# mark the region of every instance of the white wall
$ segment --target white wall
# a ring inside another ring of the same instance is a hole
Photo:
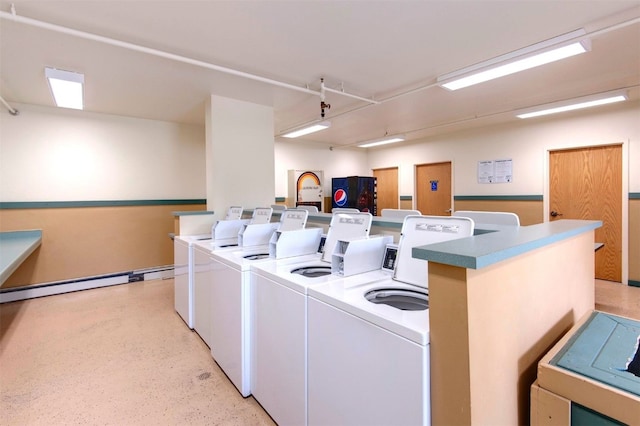
[[[206,121],[207,195],[207,209],[214,211],[216,220],[223,218],[229,206],[239,205],[245,208],[267,207],[274,203],[275,198],[274,179],[274,138],[273,111],[272,107],[212,95],[207,105]]]
[[[61,109],[15,104],[21,114],[12,117],[4,108],[0,114],[0,202],[28,201],[152,200],[157,199],[205,199],[205,140],[203,127]]]
[[[365,150],[343,149],[337,149],[331,150],[327,147],[321,147],[313,146],[299,142],[290,142],[276,141],[274,148],[275,156],[275,179],[276,197],[294,197],[295,194],[288,194],[288,170],[323,170],[324,178],[323,186],[325,197],[331,196],[331,181],[332,177],[359,176],[372,176],[372,171],[367,165],[367,154]]]
[[[618,143],[624,142],[628,148],[629,192],[640,192],[640,102],[630,103],[624,105],[607,107],[564,116],[528,120],[513,124],[476,129],[429,139],[411,145],[395,146],[369,151],[368,168],[372,169],[398,166],[400,195],[414,195],[414,165],[452,160],[454,170],[453,195],[540,195],[544,194],[546,158],[548,150]],[[477,184],[477,162],[483,160],[506,159],[513,159],[514,182],[501,184]]]
[[[25,105],[14,105],[21,111],[19,116],[11,116],[3,108],[0,112],[0,201],[66,201],[144,199],[201,199],[206,197],[205,131],[203,127]],[[431,139],[415,144],[371,150],[334,150],[292,142],[274,142],[275,179],[275,197],[288,197],[287,170],[323,170],[325,191],[329,195],[332,177],[355,175],[370,175],[373,168],[399,167],[400,195],[413,195],[414,164],[453,160],[454,164],[454,195],[543,195],[546,150],[628,141],[629,163],[629,192],[640,192],[640,104],[636,103],[607,107],[571,116],[525,121],[521,124],[486,128]],[[512,158],[514,166],[514,182],[510,184],[480,185],[476,183],[477,160]]]

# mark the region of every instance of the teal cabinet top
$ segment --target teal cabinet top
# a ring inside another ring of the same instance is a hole
[[[173,216],[177,216],[177,217],[181,216],[200,215],[213,215],[214,213],[213,211],[201,210],[196,210],[192,211],[176,211],[172,212]]]
[[[602,226],[602,221],[568,220],[560,220],[528,226],[519,226],[477,225],[474,236],[460,239],[417,247],[413,248],[412,257],[434,262],[473,269],[478,269],[486,267],[519,255],[592,230]]]
[[[41,244],[42,238],[42,230],[27,230],[21,231],[0,232],[0,287],[9,277],[32,252]]]
[[[580,375],[588,377],[603,384],[640,396],[640,351],[639,347],[640,331],[640,322],[635,320],[595,311],[552,359],[550,363]]]

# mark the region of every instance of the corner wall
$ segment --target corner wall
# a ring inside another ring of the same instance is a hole
[[[174,229],[173,211],[205,209],[205,150],[204,127],[29,105],[15,105],[21,111],[19,116],[11,116],[4,109],[0,114],[0,230],[43,229],[43,240],[41,245],[4,284],[3,288],[75,279],[173,264],[173,248],[169,235]]]
[[[174,211],[205,210],[204,201],[193,204],[181,204],[165,200],[156,202],[140,202],[122,206],[117,205],[80,207],[71,202],[69,207],[61,206],[50,208],[29,207],[14,209],[0,209],[0,232],[15,230],[42,229],[42,243],[9,278],[3,285],[3,289],[38,284],[72,280],[169,265],[173,265],[173,243],[169,234],[174,232]]]

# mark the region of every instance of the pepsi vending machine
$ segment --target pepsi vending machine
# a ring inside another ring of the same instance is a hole
[[[375,216],[377,215],[377,179],[374,177],[351,176],[347,177],[332,178],[332,208],[356,208],[362,212],[368,212]]]

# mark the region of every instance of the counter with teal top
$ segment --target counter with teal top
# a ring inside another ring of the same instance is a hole
[[[0,232],[0,287],[11,275],[40,245],[42,241],[42,230],[25,230],[23,231],[18,231]]]
[[[413,248],[413,257],[427,260],[430,320],[432,424],[529,424],[530,388],[536,379],[536,362],[587,312],[594,309],[595,285],[594,231],[602,224],[598,221],[560,220],[552,222],[520,227],[479,225],[474,236],[466,238]]]
[[[529,226],[518,226],[478,225],[473,237],[413,248],[413,257],[435,262],[474,269],[479,269],[554,243],[598,228],[602,226],[602,222],[598,221],[568,220],[561,220]]]
[[[172,212],[174,219],[174,233],[170,234],[170,237],[178,236],[206,234],[211,232],[211,228],[215,222],[214,217],[214,212],[205,210],[194,210],[192,211],[178,211]]]
[[[532,388],[532,401],[531,424],[579,425],[584,424],[613,425],[640,425],[640,321],[596,311],[592,311],[584,316],[541,360],[538,365],[538,381]]]

